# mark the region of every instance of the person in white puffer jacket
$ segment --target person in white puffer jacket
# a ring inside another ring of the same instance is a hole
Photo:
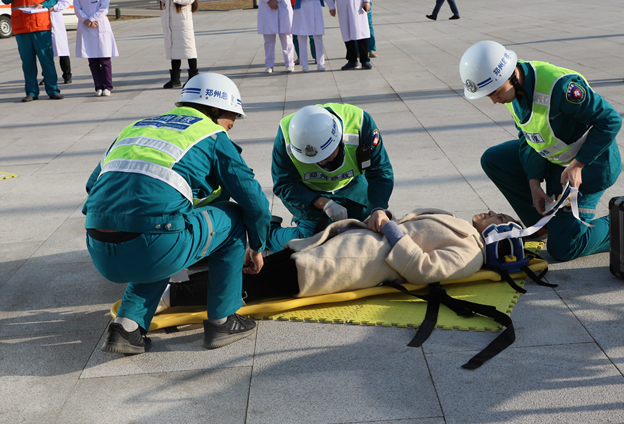
[[[197,61],[197,55],[192,14],[198,9],[198,0],[160,0],[161,7],[163,11],[161,18],[161,24],[163,28],[163,36],[165,48],[166,59],[171,61],[170,80],[162,86],[166,89],[181,87],[180,75],[181,73],[181,61],[185,58],[188,62],[188,81],[194,76],[198,74]]]

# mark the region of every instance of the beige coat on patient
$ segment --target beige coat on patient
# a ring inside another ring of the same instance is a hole
[[[411,283],[424,284],[467,277],[479,271],[484,263],[485,251],[482,237],[470,223],[439,209],[417,209],[398,222],[400,228],[405,234],[392,249],[385,235],[369,231],[362,222],[351,219],[333,223],[325,231],[307,239],[292,240],[286,246],[296,252],[292,257],[296,262],[300,292],[297,296],[304,297],[374,287],[385,281],[404,280]],[[358,226],[335,237],[339,229]]]

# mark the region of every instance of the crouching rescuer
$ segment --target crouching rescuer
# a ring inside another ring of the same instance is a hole
[[[106,352],[128,354],[144,353],[152,344],[146,335],[161,296],[171,276],[206,257],[211,271],[206,302],[208,319],[204,323],[204,348],[217,348],[254,334],[257,323],[235,313],[242,305],[242,271],[257,274],[264,264],[261,253],[264,249],[270,221],[269,204],[253,174],[241,156],[242,149],[229,140],[228,133],[237,118],[245,118],[238,88],[228,77],[214,73],[196,75],[186,84],[176,108],[162,115],[140,120],[125,128],[109,148],[87,183],[88,197],[82,210],[86,217],[87,247],[95,266],[104,277],[113,282],[127,284],[115,321],[109,325],[102,348]],[[245,253],[246,233],[250,249]]]

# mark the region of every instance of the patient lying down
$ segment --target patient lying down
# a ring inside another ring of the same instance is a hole
[[[416,284],[424,284],[468,277],[479,271],[484,263],[485,247],[481,232],[490,225],[515,222],[511,216],[490,212],[475,215],[470,223],[439,209],[416,209],[399,221],[392,221],[384,216],[380,233],[368,230],[366,223],[351,219],[333,223],[324,231],[309,238],[289,241],[285,250],[265,257],[265,265],[258,274],[245,274],[243,280],[243,298],[248,302],[270,297],[303,297],[362,289],[377,286],[386,281],[410,282]],[[189,282],[169,285],[160,302],[157,312],[176,306],[201,306],[206,304],[208,271],[191,274]]]

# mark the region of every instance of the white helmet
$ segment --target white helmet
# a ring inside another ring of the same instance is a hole
[[[217,108],[223,110],[237,113],[239,118],[246,118],[242,105],[240,93],[237,87],[233,81],[224,75],[216,73],[202,73],[193,77],[187,82],[182,90],[181,97],[175,106],[180,106],[182,102],[194,103]]]
[[[502,45],[493,41],[481,41],[468,48],[461,58],[459,69],[461,78],[464,85],[464,93],[467,98],[471,100],[481,98],[490,94],[500,87],[503,83],[509,79],[514,71],[517,63],[517,56],[515,52],[507,49]]]
[[[292,152],[296,159],[303,163],[310,164],[321,162],[331,155],[338,146],[342,139],[342,125],[339,119],[322,107],[312,105],[303,107],[294,114],[289,124],[290,144]]]

